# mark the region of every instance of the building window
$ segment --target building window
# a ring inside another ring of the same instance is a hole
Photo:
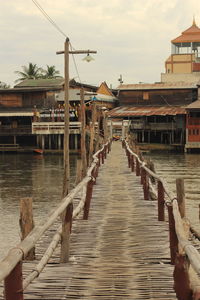
[[[143,92],[143,100],[149,100],[149,93],[147,92]]]

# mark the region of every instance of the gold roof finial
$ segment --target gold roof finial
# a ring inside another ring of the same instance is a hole
[[[196,26],[195,15],[193,15],[193,25]]]

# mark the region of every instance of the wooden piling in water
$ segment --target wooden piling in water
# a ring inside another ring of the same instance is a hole
[[[33,215],[32,202],[32,198],[27,198],[29,197],[20,199],[20,218],[19,222],[21,231],[21,240],[23,241],[29,233],[33,230],[34,226]],[[27,260],[34,260],[35,258],[35,247],[29,251],[25,258]]]

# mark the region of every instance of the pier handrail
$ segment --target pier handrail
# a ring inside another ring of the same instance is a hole
[[[98,174],[98,168],[101,164],[101,158],[103,163],[106,156],[106,152],[110,152],[111,140],[102,146],[102,148],[93,155],[93,161],[87,171],[86,176],[82,180],[66,197],[62,199],[61,203],[48,215],[46,220],[38,225],[29,233],[27,237],[13,248],[9,250],[7,255],[0,263],[0,282],[6,279],[9,275],[28,253],[36,244],[37,241],[39,240],[46,230],[48,230],[51,226],[61,214],[65,211],[68,206],[73,200],[78,193],[82,190],[82,194],[81,199],[79,203],[73,212],[73,218],[75,218],[83,209],[87,201],[86,196],[88,188],[88,183],[95,181]],[[31,275],[24,282],[23,291],[33,279],[33,278],[37,277],[44,267],[51,255],[55,249],[61,237],[62,225],[58,230],[54,237],[52,242],[45,253],[42,259],[38,265],[33,271]],[[88,210],[86,213],[86,219],[88,216]],[[89,207],[86,208],[89,210]]]
[[[145,162],[141,160],[140,159],[138,155],[131,150],[127,142],[128,141],[125,141],[126,145],[126,148],[129,152],[131,154],[135,157],[143,169],[151,176],[155,179],[163,184],[164,191],[165,193],[168,197],[171,202],[175,199],[175,197],[170,190],[166,181],[157,174],[151,170],[147,167]]]
[[[177,196],[170,191],[168,186],[165,180],[159,176],[154,172],[148,168],[147,164],[143,161],[140,158],[134,151],[132,151],[127,140],[122,140],[122,145],[125,149],[127,154],[129,167],[131,167],[131,156],[134,157],[139,166],[140,171],[138,174],[136,169],[136,175],[141,176],[141,183],[143,184],[144,192],[144,196],[145,200],[149,200],[148,189],[149,189],[147,177],[153,177],[157,182],[162,184],[162,192],[163,194],[162,199],[163,203],[161,203],[162,209],[161,216],[159,219],[159,210],[158,213],[158,221],[164,221],[164,206],[168,208],[169,218],[169,230],[171,230],[170,235],[170,241],[171,263],[175,265],[175,270],[177,263],[177,254],[183,257],[182,269],[188,272],[189,284],[190,288],[192,291],[193,297],[192,299],[196,300],[200,300],[200,279],[197,277],[200,276],[200,254],[197,250],[192,244],[189,240],[185,228],[185,218],[181,216],[179,205],[177,200]],[[196,273],[191,275],[189,269],[188,262]],[[159,190],[157,195],[158,203],[158,211],[159,209]],[[143,174],[139,174],[143,170],[147,173]],[[167,201],[164,195],[167,195],[168,199]]]

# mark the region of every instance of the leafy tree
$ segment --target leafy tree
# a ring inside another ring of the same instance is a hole
[[[1,81],[0,82],[0,88],[2,89],[6,89],[10,88],[10,85],[8,85],[5,83]]]
[[[42,77],[42,70],[43,72],[42,68],[38,67],[37,64],[29,63],[28,66],[22,66],[22,70],[24,71],[15,71],[16,74],[20,76],[21,77],[14,82],[17,82],[22,81],[28,79],[37,79]]]
[[[51,66],[47,65],[47,69],[45,70],[43,70],[43,75],[42,77],[46,79],[56,78],[60,78],[62,76],[58,75],[61,73],[57,70],[56,71],[56,67],[53,65]]]

